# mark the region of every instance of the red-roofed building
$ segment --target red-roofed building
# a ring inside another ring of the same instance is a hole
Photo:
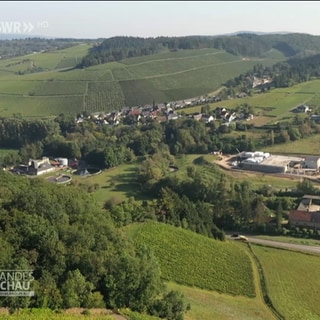
[[[291,227],[303,227],[316,229],[320,229],[320,212],[318,203],[320,198],[317,196],[313,196],[305,195],[301,201],[297,209],[298,210],[292,210],[289,215],[289,223]]]

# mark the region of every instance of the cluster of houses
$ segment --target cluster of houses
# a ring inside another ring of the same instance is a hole
[[[182,117],[188,117],[196,120],[205,122],[206,124],[216,120],[222,120],[224,124],[229,124],[233,121],[242,119],[246,119],[248,120],[253,118],[253,114],[243,115],[237,115],[236,112],[227,109],[223,107],[217,107],[214,113],[203,113],[197,112],[187,115],[180,112],[184,108],[211,103],[222,100],[218,97],[212,96],[210,97],[201,97],[196,99],[192,99],[166,103],[161,103],[154,105],[148,105],[141,107],[138,106],[134,107],[125,107],[120,110],[107,113],[101,112],[95,112],[88,116],[87,119],[91,119],[97,123],[95,124],[117,125],[121,123],[131,124],[140,122],[143,119],[156,119],[160,122],[163,122],[171,120],[176,120]],[[76,123],[82,123],[86,118],[82,114],[75,119]]]

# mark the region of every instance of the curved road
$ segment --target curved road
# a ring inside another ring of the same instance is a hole
[[[288,249],[291,250],[303,252],[320,254],[320,246],[313,246],[298,244],[288,243],[277,241],[261,239],[253,237],[247,237],[249,243],[258,244],[278,248]]]

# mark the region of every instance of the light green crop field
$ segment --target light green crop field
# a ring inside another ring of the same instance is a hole
[[[73,174],[72,178],[74,182],[88,186],[95,185],[95,184],[99,186],[97,190],[95,190],[94,195],[99,204],[103,205],[107,200],[113,199],[118,203],[126,200],[130,197],[133,197],[137,200],[146,200],[150,199],[150,196],[142,194],[141,195],[140,186],[137,181],[137,171],[139,163],[139,159],[137,161],[130,164],[124,164],[117,167],[102,171],[101,174],[85,177]]]
[[[231,296],[229,295],[201,289],[193,287],[189,287],[170,282],[166,284],[169,290],[177,290],[183,294],[185,302],[190,304],[191,308],[185,315],[185,320],[236,320],[270,320],[274,318],[269,309],[257,298],[251,298],[240,296]]]
[[[217,102],[210,104],[211,109],[215,109],[222,106],[228,108],[235,108],[246,103],[255,108],[255,113],[261,116],[247,123],[254,123],[261,120],[259,118],[264,117],[263,121],[258,125],[262,125],[266,123],[276,122],[285,118],[292,118],[298,114],[292,112],[292,110],[301,104],[316,105],[316,106],[320,104],[320,80],[314,80],[308,82],[299,84],[289,88],[274,89],[266,93],[256,94],[251,97],[240,98]],[[201,106],[184,109],[187,114],[201,111]]]
[[[9,71],[18,72],[18,71],[25,72],[29,68],[33,66],[42,68],[45,70],[51,70],[61,68],[70,68],[80,62],[82,57],[86,55],[91,45],[83,43],[84,44],[79,44],[69,48],[64,49],[51,52],[36,53],[10,59],[0,60],[0,69]]]
[[[93,309],[89,311],[89,315],[84,315],[80,313],[85,309],[77,308],[69,309],[65,311],[62,311],[58,313],[52,310],[48,309],[35,309],[37,308],[29,309],[21,309],[10,315],[6,309],[2,308],[0,311],[0,320],[15,320],[19,319],[32,320],[74,320],[78,319],[95,320],[115,320],[110,311],[101,309]]]
[[[250,297],[254,297],[256,293],[254,284],[252,264],[245,247],[243,249],[231,242],[223,242],[206,237],[195,233],[191,231],[165,224],[151,221],[138,224],[133,224],[124,228],[130,237],[138,243],[144,244],[151,248],[160,264],[163,279],[176,282],[184,285],[206,289],[237,296],[238,295]]]
[[[320,151],[320,134],[316,134],[309,137],[292,142],[284,144],[279,145],[275,145],[271,147],[266,147],[266,151],[268,152],[275,153],[293,153],[293,150],[297,151],[302,154],[319,155]]]
[[[250,69],[257,63],[269,66],[285,58],[270,52],[270,57],[263,60],[259,59],[246,60],[222,51],[211,49],[187,50],[161,53],[150,56],[140,57],[90,67],[82,70],[73,68],[86,53],[90,46],[86,44],[80,44],[74,47],[47,53],[36,53],[31,55],[0,61],[0,104],[1,116],[10,116],[14,113],[21,113],[25,117],[29,117],[59,114],[61,110],[78,113],[86,110],[91,112],[100,111],[112,111],[127,106],[142,105],[190,98],[209,93],[219,88],[226,81]],[[52,108],[50,102],[48,106],[37,100],[34,101],[36,105],[30,105],[31,100],[25,103],[20,101],[27,100],[31,96],[51,97],[62,96],[68,96],[67,101],[59,100],[57,108]],[[27,73],[20,75],[14,73],[19,72],[27,72],[32,68],[42,68],[42,72]],[[7,95],[13,97],[8,105]],[[82,102],[78,99],[82,95]],[[18,110],[23,106],[23,111]]]
[[[253,245],[252,248],[260,261],[265,275],[267,290],[274,306],[285,319],[296,320],[306,319],[315,320],[320,319],[320,305],[318,300],[320,284],[319,256],[306,254],[271,248]]]
[[[276,241],[287,242],[285,243],[301,244],[315,246],[320,246],[320,240],[310,239],[298,238],[287,236],[273,236],[261,235],[259,236],[254,236],[261,239],[263,239]]]

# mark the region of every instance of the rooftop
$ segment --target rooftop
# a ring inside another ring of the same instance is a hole
[[[263,165],[285,166],[292,162],[300,162],[304,160],[304,158],[300,157],[287,156],[277,155],[272,155],[269,157],[264,159],[260,164]]]

